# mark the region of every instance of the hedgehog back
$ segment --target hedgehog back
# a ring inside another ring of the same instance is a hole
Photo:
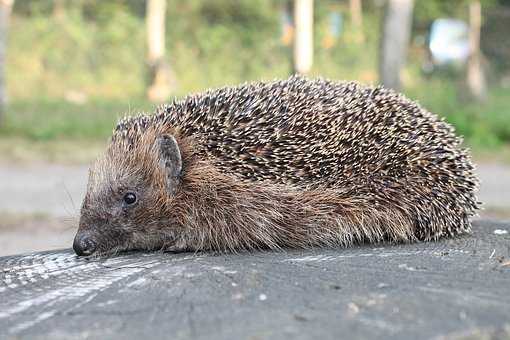
[[[458,164],[444,163],[448,170],[470,170],[469,162],[459,147],[460,139],[455,136],[450,126],[415,103],[392,91],[378,87],[367,87],[351,82],[338,83],[320,79],[312,81],[297,76],[284,81],[248,84],[232,88],[224,88],[189,97],[160,108],[149,124],[168,124],[179,129],[181,134],[195,138],[203,155],[212,159],[224,171],[248,180],[303,185],[318,183],[329,186],[343,179],[364,179],[382,177],[398,177],[413,176],[425,170],[424,166],[433,164],[435,171],[441,170],[440,164],[456,158]]]

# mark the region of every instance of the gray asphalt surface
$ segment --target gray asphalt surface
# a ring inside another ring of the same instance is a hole
[[[75,166],[54,164],[9,164],[1,163],[0,169],[0,212],[5,212],[23,214],[41,213],[57,217],[64,217],[77,216],[82,199],[85,193],[88,174],[88,166],[80,165]]]
[[[0,258],[0,338],[47,339],[139,339],[143,337],[169,339],[476,339],[510,339],[510,224],[490,221],[475,222],[473,235],[431,243],[396,245],[361,246],[348,249],[275,252],[219,255],[210,254],[132,253],[106,259],[79,259],[69,250],[55,251]]]

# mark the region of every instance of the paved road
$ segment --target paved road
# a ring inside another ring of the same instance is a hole
[[[68,250],[47,252],[0,258],[0,338],[47,339],[99,338],[118,339],[160,338],[185,339],[351,339],[367,338],[390,339],[510,339],[510,224],[486,221],[475,223],[474,235],[433,243],[367,246],[338,250],[289,251],[284,253],[264,252],[234,255],[150,253],[132,253],[112,258],[91,260],[76,257]]]
[[[52,164],[10,164],[0,163],[0,206],[0,212],[5,212],[21,214],[28,214],[41,213],[57,217],[77,216],[86,187],[88,166],[75,166]]]
[[[13,213],[43,213],[58,217],[64,217],[77,216],[85,191],[87,179],[87,166],[68,166],[51,164],[14,165],[0,164],[0,212],[5,211]],[[482,182],[479,198],[487,207],[496,208],[510,208],[510,167],[500,164],[480,164],[477,170]]]

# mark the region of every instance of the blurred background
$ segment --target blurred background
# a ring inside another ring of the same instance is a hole
[[[480,197],[486,206],[482,216],[503,219],[510,217],[510,0],[145,0],[0,0],[0,255],[70,246],[87,178],[87,165],[103,148],[117,119],[127,114],[152,111],[155,105],[209,88],[236,84],[247,81],[285,78],[294,73],[387,86],[401,91],[430,110],[446,118],[465,139],[465,144],[472,149],[483,182]]]

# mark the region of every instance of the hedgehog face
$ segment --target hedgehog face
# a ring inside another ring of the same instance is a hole
[[[176,193],[182,168],[182,162],[178,145],[173,136],[165,134],[156,136],[150,141],[141,141],[138,148],[128,145],[123,141],[113,141],[106,153],[94,163],[90,170],[87,191],[81,210],[79,228],[74,240],[73,247],[77,255],[86,255],[112,253],[119,251],[135,249],[154,249],[171,248],[177,238],[176,231],[170,218],[172,214],[168,213],[168,204]]]

